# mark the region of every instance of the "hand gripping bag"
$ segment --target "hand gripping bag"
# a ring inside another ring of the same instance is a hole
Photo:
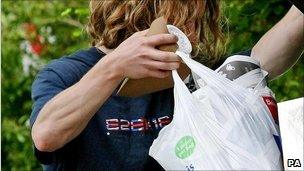
[[[191,59],[188,51],[183,51],[183,43],[178,43],[179,49],[176,53],[182,60],[200,79],[199,83],[200,88],[191,94],[176,71],[172,71],[174,83],[174,116],[172,122],[161,130],[150,148],[149,155],[159,162],[162,167],[167,170],[271,170],[281,170],[282,168],[280,151],[273,137],[273,134],[277,135],[278,131],[266,105],[254,92],[239,85],[223,77],[214,71],[199,63]],[[181,31],[177,30],[175,34],[180,38]]]

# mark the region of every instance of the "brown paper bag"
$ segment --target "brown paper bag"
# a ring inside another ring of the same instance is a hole
[[[132,79],[126,78],[121,85],[117,93],[118,95],[123,96],[131,97],[135,97],[155,92],[173,87],[173,80],[172,75],[162,79],[149,77],[149,78],[136,79]],[[167,26],[167,21],[164,17],[160,17],[152,22],[148,32],[147,35],[148,36],[164,33],[169,33],[166,24]],[[190,70],[185,64],[181,63],[181,64],[178,70],[177,70],[180,76],[183,80],[190,74]],[[165,45],[158,47],[157,48],[161,50],[175,52],[177,49],[177,44],[168,44],[170,45]]]

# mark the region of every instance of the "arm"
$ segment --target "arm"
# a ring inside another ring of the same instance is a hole
[[[111,62],[105,58],[97,63],[79,82],[63,91],[58,94],[45,104],[39,113],[32,127],[32,137],[36,148],[40,151],[46,151],[50,152],[56,150],[75,137],[81,132],[93,116],[99,105],[102,105],[104,102],[119,83],[120,77],[118,76],[118,72],[114,72],[110,73],[110,68],[103,67]],[[94,96],[94,94],[98,94],[98,96]]]
[[[145,32],[138,32],[122,43],[112,52],[104,57],[77,83],[61,92],[46,103],[39,113],[32,127],[32,137],[37,150],[50,152],[54,151],[62,147],[81,133],[95,113],[108,98],[124,77],[137,78],[152,77],[163,78],[169,75],[170,71],[179,67],[179,58],[172,52],[164,52],[156,49],[153,47],[163,44],[176,43],[178,39],[174,36],[169,34],[163,34],[147,37],[144,36]]]
[[[296,7],[292,6],[288,13],[271,29],[264,35],[252,49],[252,56],[260,61],[263,69],[269,72],[269,78],[272,79],[282,74],[287,70],[294,65],[302,53],[304,49],[304,16]]]

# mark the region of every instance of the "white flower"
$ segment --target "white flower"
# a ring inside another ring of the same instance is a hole
[[[27,41],[22,41],[20,45],[20,49],[22,50],[26,50],[28,43]]]
[[[22,58],[22,62],[23,70],[24,73],[27,77],[30,73],[31,69],[40,70],[44,65],[43,60],[42,62],[38,55],[34,54],[32,55],[24,54]]]
[[[56,39],[56,36],[53,35],[48,37],[48,42],[51,44],[55,43]]]
[[[22,58],[23,71],[25,75],[29,75],[30,71],[30,66],[32,65],[32,61],[30,57],[28,55],[24,55]]]
[[[49,26],[47,26],[46,30],[49,35],[52,31],[52,28]]]

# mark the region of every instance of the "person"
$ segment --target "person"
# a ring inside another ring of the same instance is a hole
[[[281,75],[294,65],[299,58],[303,52],[304,46],[304,15],[296,6],[292,6],[286,15],[272,28],[263,36],[253,48],[252,51],[251,56],[255,58],[260,61],[263,69],[269,72],[269,78],[274,79]]]
[[[171,122],[173,111],[173,89],[168,89],[139,97],[134,98],[120,97],[116,95],[117,88],[123,79],[127,77],[135,79],[149,77],[163,78],[169,76],[171,71],[179,67],[179,58],[174,53],[157,50],[156,46],[178,42],[177,38],[169,34],[162,34],[146,37],[147,30],[151,22],[160,16],[165,16],[169,23],[178,27],[187,34],[194,48],[193,56],[203,54],[207,65],[211,67],[217,65],[221,55],[220,45],[222,41],[219,23],[219,0],[209,0],[203,1],[197,0],[189,2],[185,1],[158,0],[152,1],[111,1],[90,1],[90,8],[91,12],[88,30],[91,35],[93,47],[53,61],[40,71],[33,84],[32,89],[33,108],[30,120],[32,137],[35,147],[35,155],[42,164],[45,170],[162,170],[161,166],[148,155],[149,148],[158,134],[159,130]],[[259,57],[263,55],[263,60],[268,58],[266,53],[257,45],[253,48],[254,56]],[[299,47],[282,45],[281,48],[303,48]],[[267,35],[262,42],[268,42]]]

